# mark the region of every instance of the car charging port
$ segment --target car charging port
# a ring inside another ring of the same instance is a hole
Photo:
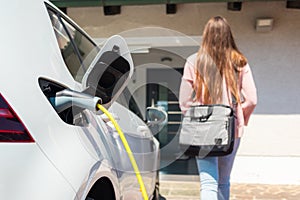
[[[81,106],[72,105],[69,107],[65,107],[65,109],[64,109],[57,110],[56,106],[53,103],[53,99],[56,97],[57,93],[61,92],[67,89],[68,88],[64,86],[53,81],[45,79],[46,78],[40,78],[39,80],[39,84],[42,91],[55,111],[61,119],[63,121],[68,124],[72,125],[81,126],[87,126],[88,122],[87,118],[85,117],[84,110]]]

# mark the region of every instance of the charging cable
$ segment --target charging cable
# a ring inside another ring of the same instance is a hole
[[[117,131],[123,144],[128,155],[133,168],[137,178],[142,194],[144,200],[148,200],[148,198],[144,183],[143,181],[139,170],[137,164],[130,147],[128,143],[124,134],[116,121],[106,108],[102,106],[102,105],[98,103],[97,106],[97,108],[103,112],[110,120],[113,124]]]
[[[105,107],[101,105],[102,101],[101,98],[90,96],[92,95],[85,94],[71,90],[67,89],[64,90],[59,92],[57,92],[55,97],[50,97],[50,101],[57,111],[58,112],[60,112],[67,108],[73,106],[71,105],[75,105],[82,108],[88,109],[95,112],[96,111],[101,110],[109,119],[113,124],[117,131],[124,146],[129,158],[140,186],[141,193],[144,200],[148,200],[148,198],[145,186],[140,172],[138,168],[137,164],[130,147],[125,136],[120,127],[112,115]]]

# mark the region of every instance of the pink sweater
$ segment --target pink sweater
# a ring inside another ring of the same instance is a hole
[[[251,70],[248,64],[243,67],[239,83],[240,91],[243,98],[243,102],[237,105],[236,116],[237,116],[236,125],[236,137],[241,137],[243,134],[243,127],[248,125],[249,119],[255,107],[257,102],[257,98],[256,89]],[[202,101],[197,102],[193,102],[194,84],[196,80],[195,67],[194,62],[195,64],[197,54],[193,54],[188,58],[186,63],[184,67],[184,71],[180,88],[179,101],[180,107],[183,113],[185,113],[189,107],[193,104],[202,104]],[[224,104],[230,105],[231,100],[231,96],[226,95],[229,93],[225,92],[226,96],[224,100]]]

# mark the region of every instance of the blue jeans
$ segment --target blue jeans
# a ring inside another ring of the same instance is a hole
[[[234,146],[234,149],[232,153],[226,156],[216,157],[207,157],[202,159],[196,158],[200,178],[201,190],[201,200],[229,200],[230,194],[230,176],[235,156],[240,143],[240,138],[236,138]]]

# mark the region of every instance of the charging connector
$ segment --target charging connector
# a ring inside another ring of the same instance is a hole
[[[94,97],[90,95],[74,91],[67,89],[57,92],[55,97],[50,97],[50,101],[51,103],[55,108],[58,113],[59,113],[72,106],[78,106],[78,107],[87,109],[93,111],[98,111],[97,104],[101,104],[102,102],[101,98],[97,97]]]

